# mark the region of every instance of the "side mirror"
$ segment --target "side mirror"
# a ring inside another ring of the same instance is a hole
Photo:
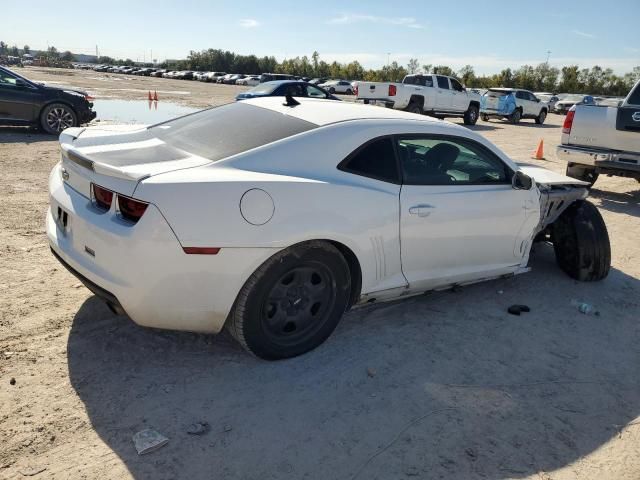
[[[21,88],[25,88],[27,85],[25,81],[23,79],[17,78],[15,83],[16,87]]]
[[[529,190],[533,187],[533,179],[521,171],[517,171],[514,175],[512,179],[512,186],[514,189]]]

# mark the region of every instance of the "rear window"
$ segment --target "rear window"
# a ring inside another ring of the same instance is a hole
[[[347,172],[391,183],[400,184],[395,153],[392,139],[388,137],[384,137],[367,143],[354,152],[338,166],[339,169]]]
[[[640,105],[640,82],[632,92],[629,97],[628,103],[632,105]]]
[[[150,132],[171,146],[215,161],[316,128],[315,124],[273,111],[239,102],[229,104],[201,111],[149,127]]]

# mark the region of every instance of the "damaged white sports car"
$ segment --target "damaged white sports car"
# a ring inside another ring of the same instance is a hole
[[[490,142],[464,127],[403,112],[348,103],[308,99],[268,98],[244,101],[210,109],[149,127],[70,128],[60,136],[62,160],[51,172],[47,231],[53,254],[93,292],[106,300],[110,307],[144,326],[215,333],[226,327],[245,348],[261,358],[274,359],[296,356],[318,346],[331,334],[345,311],[354,305],[385,300],[527,271],[530,249],[536,238],[553,242],[559,266],[574,279],[588,281],[604,279],[611,263],[607,229],[597,209],[586,200],[586,183],[535,167],[521,168]]]

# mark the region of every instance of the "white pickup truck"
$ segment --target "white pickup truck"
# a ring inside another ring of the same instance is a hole
[[[640,82],[639,80],[619,107],[612,107],[593,105],[577,105],[569,110],[563,125],[561,143],[557,148],[557,157],[567,161],[567,176],[586,181],[593,185],[601,173],[612,176],[630,177],[640,181]]]
[[[378,104],[390,108],[398,109],[420,114],[427,114],[441,118],[455,116],[463,116],[465,125],[473,125],[478,121],[480,105],[480,95],[473,91],[468,90],[455,78],[434,74],[414,74],[405,76],[402,83],[372,82],[358,82],[355,92],[358,100],[362,100],[366,104]]]

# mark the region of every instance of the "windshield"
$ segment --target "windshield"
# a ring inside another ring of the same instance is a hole
[[[204,110],[149,127],[150,132],[171,146],[203,157],[215,161],[316,128],[315,124],[267,109],[238,102]]]

